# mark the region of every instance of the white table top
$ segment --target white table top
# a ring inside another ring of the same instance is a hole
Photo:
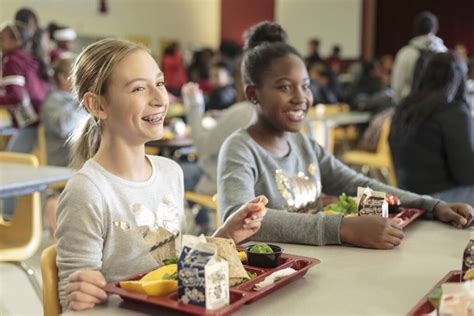
[[[73,175],[75,171],[69,168],[48,166],[38,168],[26,165],[20,164],[0,162],[0,198],[12,196],[16,196],[44,190],[49,183],[59,182],[67,180]]]
[[[317,117],[312,118],[313,120],[326,121],[331,127],[335,127],[348,125],[369,123],[371,116],[371,112],[358,112],[352,111],[350,112],[345,112],[321,117]]]
[[[463,251],[469,237],[468,230],[459,230],[438,222],[418,220],[405,229],[405,238],[400,247],[393,250],[371,250],[352,247],[332,246],[319,247],[283,244],[284,252],[321,259],[321,263],[310,269],[306,275],[271,294],[249,305],[245,305],[234,315],[405,315],[448,271],[460,269]],[[123,301],[116,295],[110,297],[106,305],[97,306],[91,310],[79,313],[69,312],[65,315],[148,315],[152,314],[169,315],[179,315],[175,312],[152,306]]]

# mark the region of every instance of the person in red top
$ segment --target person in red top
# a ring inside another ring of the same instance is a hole
[[[165,49],[163,58],[162,59],[162,68],[163,72],[167,74],[166,81],[167,90],[176,96],[180,95],[180,90],[183,84],[187,82],[186,68],[185,67],[182,56],[177,43],[172,43]]]
[[[11,139],[7,147],[7,151],[24,152],[31,152],[37,140],[37,126],[39,117],[38,114],[43,103],[47,95],[48,86],[46,82],[41,79],[39,73],[39,64],[27,51],[23,49],[26,37],[26,30],[21,23],[8,24],[0,30],[0,47],[3,56],[2,65],[2,75],[0,93],[0,107],[9,109],[12,115],[14,125],[19,128],[15,136]]]

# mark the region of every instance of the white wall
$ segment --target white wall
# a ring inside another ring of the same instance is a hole
[[[290,43],[304,55],[308,54],[307,43],[310,38],[315,37],[320,38],[320,51],[323,57],[330,53],[331,49],[334,44],[340,44],[342,49],[342,56],[345,58],[358,58],[361,54],[362,11],[362,0],[275,0],[275,20],[283,26],[289,35]]]
[[[107,0],[108,8],[108,13],[104,15],[99,13],[99,0],[0,0],[0,21],[12,20],[16,11],[23,6],[27,6],[33,9],[38,15],[40,22],[43,26],[53,20],[62,25],[73,27],[79,35],[95,37],[115,36],[125,38],[129,36],[149,36],[152,50],[156,52],[161,39],[180,39],[184,47],[191,45],[205,45],[217,48],[220,41],[220,0]]]

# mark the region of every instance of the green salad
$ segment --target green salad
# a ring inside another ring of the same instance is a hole
[[[173,257],[168,257],[162,260],[163,265],[176,264],[177,264],[178,258],[178,256],[171,256]]]
[[[249,251],[249,252],[254,253],[268,254],[272,254],[273,252],[273,250],[269,245],[262,243],[258,244],[256,244],[251,247]]]
[[[357,205],[355,199],[343,193],[343,194],[339,196],[339,199],[337,203],[332,203],[328,205],[323,208],[323,211],[333,211],[346,215],[357,213]]]

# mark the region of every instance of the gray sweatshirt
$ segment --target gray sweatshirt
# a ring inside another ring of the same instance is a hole
[[[205,105],[203,98],[191,98],[185,97],[184,102],[186,107],[187,119],[188,124],[191,126],[193,143],[196,147],[199,155],[198,162],[200,169],[201,167],[202,174],[195,189],[196,192],[204,194],[213,195],[217,192],[217,164],[219,151],[226,138],[239,128],[247,127],[255,118],[255,108],[253,104],[247,101],[237,103],[224,110],[220,111],[219,117],[215,126],[209,129],[207,129],[201,125]]]
[[[428,196],[422,196],[388,186],[357,173],[345,165],[318,145],[300,133],[290,133],[288,139],[290,150],[285,157],[275,157],[253,140],[246,130],[241,129],[229,137],[224,143],[220,153],[218,167],[218,183],[219,209],[223,220],[243,204],[258,195],[265,195],[269,200],[267,207],[268,212],[264,219],[262,227],[258,233],[252,237],[254,240],[308,244],[315,245],[340,244],[339,230],[342,216],[336,215],[327,215],[319,211],[321,207],[319,200],[320,193],[337,196],[343,193],[352,196],[356,195],[357,187],[367,187],[399,196],[403,206],[425,209],[429,211],[428,217],[438,201]]]
[[[63,311],[67,310],[64,291],[68,276],[75,271],[85,269],[101,271],[107,282],[116,281],[144,271],[153,269],[160,264],[153,247],[172,234],[178,235],[184,218],[183,205],[183,177],[181,168],[173,161],[159,156],[147,156],[153,167],[152,177],[144,182],[134,182],[125,180],[108,172],[92,159],[88,160],[81,169],[69,180],[65,189],[61,196],[57,212],[57,262],[59,278],[59,293]],[[174,240],[172,250],[174,255]]]
[[[448,51],[442,39],[432,34],[428,34],[415,37],[410,40],[409,44],[400,49],[395,58],[391,78],[391,85],[396,95],[397,101],[400,101],[410,93],[415,67],[420,54],[419,49],[424,49],[436,52],[441,52]]]
[[[79,107],[79,102],[72,94],[65,91],[57,90],[53,90],[48,96],[41,110],[41,121],[44,126],[47,146],[47,150],[48,164],[58,166],[67,166],[69,163],[69,148],[66,142],[68,138],[86,116],[87,113]]]

